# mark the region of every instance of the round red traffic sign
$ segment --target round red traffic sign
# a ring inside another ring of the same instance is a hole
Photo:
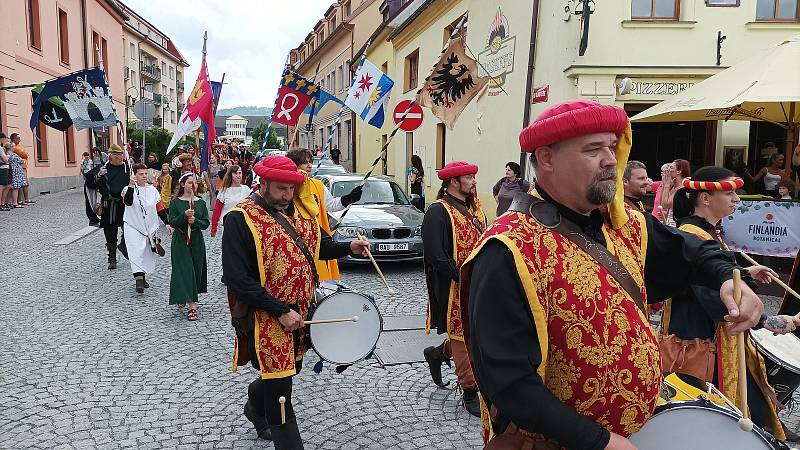
[[[398,103],[394,109],[393,114],[394,120],[396,124],[400,124],[399,128],[404,131],[411,132],[415,130],[421,126],[424,116],[422,107],[416,103],[413,104],[401,123],[401,119],[408,108],[411,100],[405,100]]]

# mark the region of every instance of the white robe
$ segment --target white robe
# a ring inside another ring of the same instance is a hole
[[[145,186],[136,186],[133,196],[133,206],[125,206],[123,231],[132,272],[152,273],[155,269],[155,263],[158,255],[151,250],[149,239],[158,229],[161,222],[155,206],[161,201],[161,196],[157,188],[151,185]],[[123,197],[131,187],[125,187],[122,192]]]

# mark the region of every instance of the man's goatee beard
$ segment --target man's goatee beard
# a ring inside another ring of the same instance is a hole
[[[598,206],[610,203],[614,199],[616,191],[616,172],[613,168],[598,174],[590,185],[586,195],[587,201],[594,205],[598,205]],[[607,184],[609,182],[601,182],[602,178],[614,177],[613,183]]]

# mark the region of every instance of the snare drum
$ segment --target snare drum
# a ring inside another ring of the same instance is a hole
[[[309,339],[312,347],[323,360],[340,365],[349,365],[367,358],[376,347],[382,328],[382,318],[373,299],[363,294],[338,286],[336,290],[323,297],[310,309],[307,320],[335,319],[358,316],[358,321],[320,324],[310,325]]]
[[[758,330],[752,330],[750,334],[752,342],[764,358],[768,381],[775,391],[778,400],[785,404],[791,399],[793,393],[800,385],[800,339],[792,333],[776,336],[769,330],[763,328]]]
[[[655,413],[640,431],[630,436],[629,440],[641,450],[705,450],[714,449],[737,450],[778,450],[787,448],[769,434],[754,425],[753,431],[749,432],[742,431],[738,425],[739,416],[734,412],[702,398],[698,400],[672,402],[656,407]]]

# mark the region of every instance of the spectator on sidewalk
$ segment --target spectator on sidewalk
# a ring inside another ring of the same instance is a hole
[[[493,188],[493,194],[498,205],[496,211],[496,216],[499,217],[508,210],[515,195],[520,192],[528,192],[531,187],[531,183],[521,178],[521,169],[518,163],[511,161],[505,165],[505,176],[496,183]]]
[[[8,158],[10,178],[10,187],[9,200],[9,208],[20,208],[24,207],[24,202],[19,201],[20,192],[26,184],[26,176],[23,167],[24,161],[14,150],[14,145],[10,142],[5,144],[5,152]]]
[[[13,151],[23,160],[22,167],[24,174],[24,184],[21,189],[22,196],[25,200],[19,203],[26,204],[33,204],[37,202],[30,200],[29,193],[28,163],[29,155],[22,145],[20,135],[17,133],[11,133],[11,141],[14,145]]]
[[[9,158],[4,147],[5,144],[9,141],[7,137],[4,133],[0,132],[0,211],[8,211],[12,208],[8,205],[7,196],[10,192],[10,171]]]
[[[331,160],[335,163],[333,164],[339,165],[340,163],[341,154],[341,150],[339,150],[337,146],[333,146],[330,150],[330,152]]]

